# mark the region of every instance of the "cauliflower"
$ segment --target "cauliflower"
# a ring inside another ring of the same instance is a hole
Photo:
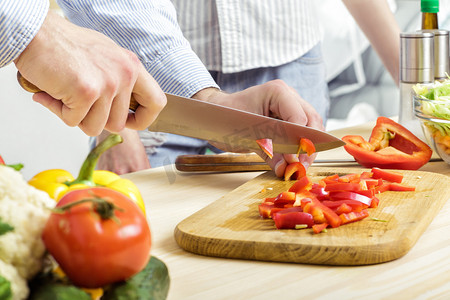
[[[45,251],[45,247],[41,238],[42,231],[50,214],[50,209],[55,206],[55,201],[50,198],[45,192],[40,191],[29,185],[24,179],[21,174],[9,167],[0,165],[0,223],[5,223],[13,227],[13,230],[0,235],[0,276],[10,281],[13,294],[13,299],[26,299],[29,293],[27,282],[30,279],[41,270]]]

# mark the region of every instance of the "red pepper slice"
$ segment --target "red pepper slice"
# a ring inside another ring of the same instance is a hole
[[[301,152],[307,153],[306,154],[309,156],[316,152],[315,146],[314,145],[311,140],[310,140],[306,138],[301,138],[300,140],[299,147],[297,153],[298,156]]]
[[[367,210],[365,209],[360,212],[356,212],[344,213],[340,215],[339,216],[342,222],[342,224],[346,224],[357,221],[361,220],[369,216],[369,214]]]
[[[389,190],[392,191],[415,191],[415,187],[406,185],[404,184],[394,183],[390,183],[389,186]]]
[[[273,144],[271,139],[257,139],[256,142],[266,155],[267,154],[270,159],[274,158],[273,157]]]
[[[0,165],[5,165],[5,163],[2,157],[0,155]]]
[[[361,185],[358,183],[346,183],[338,182],[336,183],[328,183],[325,187],[325,191],[357,191],[361,190]]]
[[[314,226],[314,221],[312,215],[308,213],[295,211],[294,212],[290,211],[285,211],[284,210],[274,213],[272,217],[275,223],[276,229],[295,229],[296,225],[306,224],[308,228]]]
[[[387,181],[401,183],[403,179],[403,174],[402,174],[398,172],[385,170],[379,169],[381,168],[374,167],[373,169],[372,167],[373,178],[378,179],[382,179]]]
[[[287,181],[293,179],[299,179],[305,176],[306,176],[306,170],[302,163],[298,162],[294,162],[287,165],[285,171],[284,176],[284,180]]]
[[[359,164],[366,167],[377,167],[385,169],[394,169],[417,170],[430,160],[432,153],[431,148],[404,127],[391,119],[384,117],[379,117],[375,126],[372,131],[369,142],[365,141],[363,137],[355,135],[348,135],[343,137],[342,140],[347,143],[344,147],[347,152],[352,155]]]
[[[361,194],[353,192],[347,191],[341,191],[339,192],[330,192],[329,196],[331,200],[354,200],[362,203],[368,206],[370,206],[371,200],[371,198]]]
[[[313,232],[316,234],[323,232],[328,226],[328,224],[326,223],[322,223],[320,224],[316,224],[312,226]]]
[[[298,180],[290,187],[288,191],[290,192],[294,192],[295,194],[302,193],[302,192],[310,190],[312,186],[312,183],[309,177],[308,176],[304,176]]]

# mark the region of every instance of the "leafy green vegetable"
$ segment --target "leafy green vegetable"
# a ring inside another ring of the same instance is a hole
[[[420,84],[413,86],[413,88],[419,99],[426,99],[420,102],[419,111],[426,117],[432,119],[441,119],[434,122],[432,120],[423,122],[425,125],[430,128],[431,132],[439,131],[442,136],[450,135],[450,78],[442,82],[436,82],[432,85],[424,85]]]
[[[13,298],[10,282],[5,278],[1,276],[0,277],[0,299],[5,300],[12,300]]]
[[[0,235],[2,235],[6,233],[14,230],[14,227],[7,223],[3,222],[1,218],[0,219]],[[0,299],[2,299],[1,297]]]

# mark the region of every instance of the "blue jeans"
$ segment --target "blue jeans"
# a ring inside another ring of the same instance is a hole
[[[303,98],[311,104],[322,117],[325,123],[328,115],[329,105],[328,88],[325,78],[325,69],[320,44],[313,48],[303,56],[294,61],[280,66],[254,69],[237,73],[227,74],[211,70],[211,74],[223,91],[231,93],[235,92],[276,79],[281,79],[296,90]],[[152,167],[156,167],[168,164],[174,163],[177,156],[188,154],[204,154],[208,151],[219,153],[220,150],[211,146],[207,141],[176,135],[170,134],[166,134],[167,140],[162,146],[158,147],[154,153],[148,155]]]

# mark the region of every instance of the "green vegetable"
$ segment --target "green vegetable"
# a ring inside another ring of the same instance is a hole
[[[10,282],[6,279],[4,277],[0,276],[0,299],[5,300],[12,300],[12,293],[11,286]]]
[[[9,232],[14,230],[14,227],[7,223],[3,222],[1,218],[0,219],[0,235],[2,235]],[[2,299],[1,297],[0,299]]]
[[[60,283],[49,282],[41,285],[36,285],[34,289],[32,289],[31,294],[28,300],[75,300],[73,299],[80,300],[91,300],[91,297],[85,292],[81,289],[71,285],[67,285]]]
[[[167,298],[170,284],[170,279],[166,265],[160,260],[153,256],[152,257],[144,270],[122,283],[115,284],[109,289],[106,290],[101,300],[162,300]]]

